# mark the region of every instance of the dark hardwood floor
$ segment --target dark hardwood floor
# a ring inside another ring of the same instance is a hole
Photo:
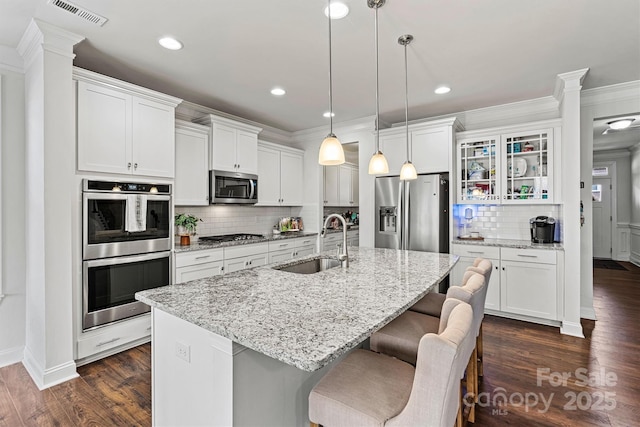
[[[583,321],[586,339],[563,336],[554,328],[490,316],[484,320],[484,378],[480,385],[480,401],[476,413],[476,426],[631,426],[640,424],[640,410],[636,402],[640,393],[640,327],[640,269],[629,263],[622,263],[628,270],[594,269],[594,304],[598,321]],[[40,392],[20,363],[0,369],[0,426],[151,426],[150,345],[147,344],[79,368],[80,377]]]

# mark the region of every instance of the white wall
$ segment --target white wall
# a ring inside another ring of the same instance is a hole
[[[5,297],[0,303],[0,367],[22,360],[25,341],[25,217],[25,168],[25,154],[24,115],[25,110],[24,93],[24,77],[22,73],[6,69],[0,60],[0,92],[1,114],[0,121],[1,161],[1,170],[2,222],[1,277]]]
[[[630,260],[635,264],[640,266],[640,143],[633,147],[631,154],[631,160],[630,164],[632,183],[632,190],[631,200],[632,204],[631,211],[632,212],[630,224],[631,228],[631,253]]]

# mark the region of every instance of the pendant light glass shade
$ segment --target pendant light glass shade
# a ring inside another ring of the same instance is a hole
[[[376,128],[375,143],[376,151],[370,160],[368,170],[368,174],[372,175],[381,174],[385,174],[389,172],[388,162],[386,158],[379,148],[379,100],[378,91],[379,87],[378,54],[378,8],[382,7],[386,0],[367,0],[368,7],[375,9],[375,41],[376,75]]]
[[[320,148],[319,155],[319,164],[324,166],[339,165],[345,163],[345,158],[344,151],[340,142],[335,135],[329,134],[323,141]]]
[[[407,34],[402,36],[398,39],[398,43],[404,46],[405,74],[405,122],[406,136],[407,160],[402,166],[400,174],[400,180],[413,180],[417,179],[417,173],[415,167],[411,161],[411,148],[409,143],[408,124],[408,75],[407,52],[407,46],[413,39],[412,35]]]
[[[388,173],[389,171],[388,163],[386,158],[381,151],[377,151],[370,160],[368,168],[368,174],[381,174]]]
[[[411,161],[407,160],[403,165],[400,172],[400,179],[403,180],[413,180],[417,179],[417,172],[414,166]]]
[[[327,18],[329,22],[329,83],[330,107],[329,111],[330,125],[330,132],[321,144],[318,157],[319,164],[324,166],[339,165],[345,163],[345,158],[344,151],[340,142],[333,133],[332,124],[333,111],[332,100],[332,69],[331,38],[331,1],[328,0],[328,5],[329,17]]]

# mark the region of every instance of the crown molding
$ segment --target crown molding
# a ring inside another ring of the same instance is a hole
[[[622,83],[585,90],[581,94],[581,107],[585,107],[602,104],[619,102],[636,99],[640,110],[640,80],[636,80]]]
[[[341,133],[348,133],[360,131],[371,132],[371,133],[375,132],[375,115],[372,115],[357,119],[333,124],[333,131],[339,137]],[[297,142],[314,139],[322,140],[327,135],[329,130],[328,126],[323,126],[297,131],[292,133],[294,140]]]
[[[557,75],[554,89],[553,96],[558,102],[561,102],[563,98],[566,91],[580,90],[583,81],[586,75],[590,68],[585,68],[578,70],[560,74]]]
[[[0,45],[0,70],[5,70],[14,72],[24,74],[24,61],[15,48],[11,48],[7,46]]]
[[[46,51],[52,52],[72,59],[76,57],[73,51],[73,46],[85,39],[85,37],[60,28],[40,20],[32,19],[24,33],[17,47],[17,51],[25,60],[25,69],[30,66],[40,48]]]

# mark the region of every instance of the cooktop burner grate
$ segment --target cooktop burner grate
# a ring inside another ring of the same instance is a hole
[[[200,237],[200,240],[206,241],[217,242],[225,242],[247,240],[253,240],[262,238],[263,236],[259,234],[251,234],[239,233],[237,234],[221,235]]]

